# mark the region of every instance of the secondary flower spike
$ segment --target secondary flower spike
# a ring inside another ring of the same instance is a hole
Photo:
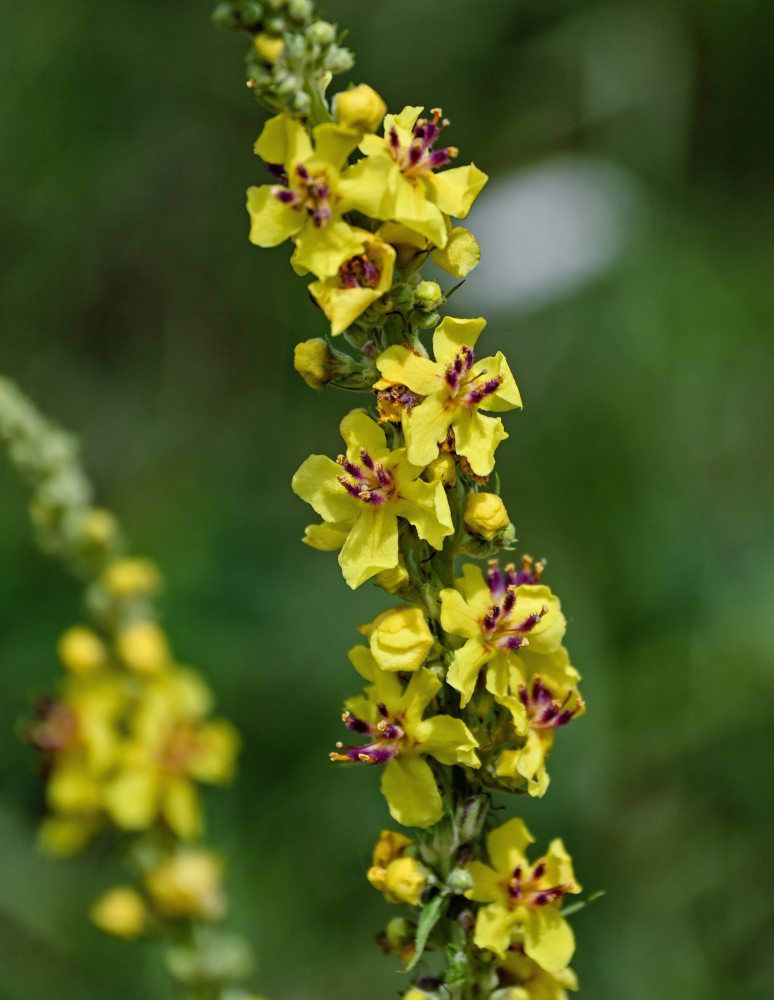
[[[379,371],[388,382],[404,385],[425,398],[419,405],[403,411],[402,421],[408,444],[409,459],[417,464],[426,465],[434,459],[450,427],[454,431],[455,451],[465,457],[476,475],[488,476],[494,466],[494,453],[498,444],[508,436],[499,418],[482,415],[479,410],[502,411],[522,406],[518,389],[502,352],[475,362],[474,346],[486,323],[482,318],[465,320],[446,317],[436,328],[433,336],[434,362],[405,346],[390,347],[376,360]]]
[[[381,571],[396,567],[399,561],[398,538],[398,519],[403,518],[413,525],[418,535],[436,549],[442,548],[444,538],[454,530],[447,498],[441,483],[427,483],[419,478],[423,468],[407,461],[406,449],[388,450],[384,430],[362,410],[353,410],[342,421],[339,429],[347,445],[347,452],[334,461],[323,455],[311,455],[293,476],[292,487],[295,493],[311,505],[324,521],[336,526],[342,544],[339,561],[345,580],[353,589]]]

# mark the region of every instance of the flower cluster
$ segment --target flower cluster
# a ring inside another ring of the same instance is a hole
[[[166,966],[187,997],[228,996],[230,1000],[258,1000],[239,985],[249,972],[250,958],[246,944],[221,926],[227,914],[223,861],[203,843],[204,819],[199,789],[202,784],[223,784],[233,777],[240,736],[228,721],[212,717],[213,695],[201,675],[178,664],[158,620],[157,600],[162,583],[159,571],[150,560],[125,557],[119,527],[112,514],[91,504],[91,488],[79,465],[75,442],[43,418],[11,382],[0,378],[0,442],[33,491],[29,510],[42,548],[66,562],[87,583],[86,602],[93,623],[73,625],[61,636],[56,650],[64,672],[56,694],[37,701],[37,718],[22,727],[28,742],[38,750],[43,765],[47,814],[40,827],[40,844],[49,853],[65,856],[79,852],[102,830],[119,844],[133,880],[107,890],[93,905],[90,916],[99,927],[118,938],[164,941]]]
[[[501,565],[496,554],[515,545],[515,532],[493,474],[498,446],[508,437],[501,415],[523,404],[504,352],[479,349],[485,318],[448,315],[446,279],[422,276],[426,262],[455,279],[465,279],[479,262],[477,239],[457,221],[466,219],[488,177],[446,140],[449,123],[440,109],[409,105],[391,113],[382,97],[364,82],[326,98],[330,77],[300,72],[305,100],[264,102],[275,114],[265,124],[254,146],[270,177],[247,191],[251,242],[265,248],[289,242],[293,270],[312,277],[308,292],[327,320],[326,332],[295,347],[295,369],[315,390],[330,385],[367,394],[365,406],[349,411],[341,421],[342,453],[307,457],[293,477],[292,489],[320,518],[306,527],[303,541],[319,551],[336,551],[344,580],[354,590],[370,580],[393,598],[393,606],[359,629],[366,640],[349,651],[352,665],[365,682],[364,692],[345,701],[342,719],[348,733],[329,755],[339,765],[370,765],[380,769],[382,789],[391,818],[414,833],[382,832],[367,878],[390,902],[412,906],[414,916],[391,920],[380,941],[416,974],[404,998],[561,999],[576,983],[569,966],[575,943],[561,906],[565,895],[580,891],[561,840],[553,840],[545,856],[529,862],[524,855],[531,837],[519,818],[494,827],[490,807],[494,793],[545,794],[549,781],[547,766],[558,732],[584,712],[577,673],[563,644],[566,624],[558,599],[543,579],[543,561]],[[446,954],[445,969],[422,970],[423,954],[434,949]],[[258,19],[250,29],[259,51],[273,19]],[[272,0],[272,9],[291,11],[293,0]],[[290,31],[278,53],[296,44]]]

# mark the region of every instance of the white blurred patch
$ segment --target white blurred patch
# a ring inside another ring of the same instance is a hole
[[[641,189],[632,175],[609,162],[588,158],[561,158],[489,182],[477,200],[467,223],[481,245],[482,261],[452,300],[457,311],[463,305],[466,311],[531,310],[567,296],[611,268],[629,240],[641,200]]]

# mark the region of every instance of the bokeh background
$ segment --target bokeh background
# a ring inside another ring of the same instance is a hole
[[[563,835],[586,888],[608,894],[575,919],[583,995],[600,1000],[770,998],[774,979],[774,904],[771,891],[774,548],[772,537],[772,93],[774,6],[754,0],[425,2],[329,0],[325,14],[347,28],[359,61],[350,79],[371,81],[396,110],[406,103],[442,104],[453,125],[448,139],[493,176],[470,220],[485,257],[455,306],[490,317],[482,345],[505,348],[526,402],[497,458],[521,548],[543,557],[570,620],[568,643],[584,680],[589,713],[559,739],[548,797],[522,810],[539,839]],[[387,816],[373,770],[331,768],[326,752],[338,737],[340,701],[359,687],[344,654],[382,600],[373,588],[349,594],[334,559],[297,542],[310,512],[288,490],[291,473],[309,452],[336,452],[336,421],[353,401],[340,393],[312,394],[291,369],[293,343],[323,331],[323,320],[288,267],[286,248],[264,253],[248,244],[242,191],[264,177],[251,149],[263,116],[243,88],[243,39],[213,31],[206,1],[39,0],[4,6],[0,50],[0,209],[1,367],[63,424],[79,433],[100,500],[118,511],[138,553],[155,556],[168,578],[165,619],[181,658],[202,667],[246,739],[240,783],[211,797],[210,833],[231,860],[234,921],[253,940],[259,961],[255,983],[274,1000],[388,1000],[404,983],[371,939],[393,911],[363,880],[372,845]],[[3,466],[0,529],[0,996],[9,1000],[168,998],[172,993],[151,952],[106,939],[85,920],[88,901],[114,878],[113,860],[99,851],[73,863],[43,860],[33,848],[41,797],[33,760],[13,731],[34,695],[56,683],[55,639],[81,612],[77,587],[30,546],[22,492]]]

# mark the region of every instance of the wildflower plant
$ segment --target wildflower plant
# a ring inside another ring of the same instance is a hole
[[[390,921],[379,939],[385,950],[396,954],[408,973],[403,996],[409,1000],[559,1000],[578,985],[570,966],[575,946],[564,897],[581,891],[562,840],[553,840],[543,856],[527,858],[532,837],[521,819],[495,820],[491,805],[494,792],[544,796],[550,783],[547,765],[558,733],[585,711],[577,673],[563,644],[566,624],[558,599],[543,579],[545,564],[527,557],[501,565],[497,553],[513,548],[516,538],[493,470],[499,446],[508,436],[501,414],[523,405],[505,354],[486,346],[484,317],[461,317],[447,312],[455,281],[466,278],[480,260],[478,241],[459,221],[465,219],[488,176],[445,141],[449,123],[440,109],[409,106],[390,112],[383,98],[364,82],[327,96],[332,77],[354,65],[334,26],[317,19],[309,0],[232,0],[217,5],[215,23],[248,33],[247,86],[271,112],[254,146],[269,178],[248,189],[249,239],[261,248],[289,243],[293,270],[312,279],[308,287],[328,329],[295,347],[294,366],[311,388],[334,387],[363,393],[363,404],[344,414],[339,430],[345,446],[302,461],[291,486],[320,518],[305,529],[304,542],[321,551],[336,552],[345,582],[354,589],[370,581],[386,592],[392,605],[360,630],[366,641],[353,647],[349,657],[366,688],[346,701],[342,718],[347,734],[330,755],[336,763],[376,767],[391,818],[411,831],[383,830],[367,878],[392,903],[409,907],[407,914]],[[421,269],[430,261],[450,277],[441,283],[424,276]]]
[[[10,381],[0,377],[0,443],[31,489],[30,514],[41,549],[62,561],[84,583],[88,624],[76,623],[61,635],[56,650],[63,672],[57,691],[36,701],[36,719],[22,725],[24,737],[39,752],[45,778],[46,815],[39,829],[39,845],[49,854],[66,857],[84,850],[94,838],[105,837],[116,845],[126,876],[107,888],[91,906],[90,917],[103,931],[127,940],[165,943],[165,965],[187,1000],[258,1000],[241,985],[252,968],[247,943],[222,927],[228,912],[224,859],[206,844],[201,785],[222,785],[233,778],[240,739],[232,723],[213,715],[213,693],[200,673],[180,665],[159,622],[158,600],[163,584],[158,568],[148,559],[127,556],[119,524],[110,512],[93,504],[91,487],[80,466],[76,441],[46,420]]]

